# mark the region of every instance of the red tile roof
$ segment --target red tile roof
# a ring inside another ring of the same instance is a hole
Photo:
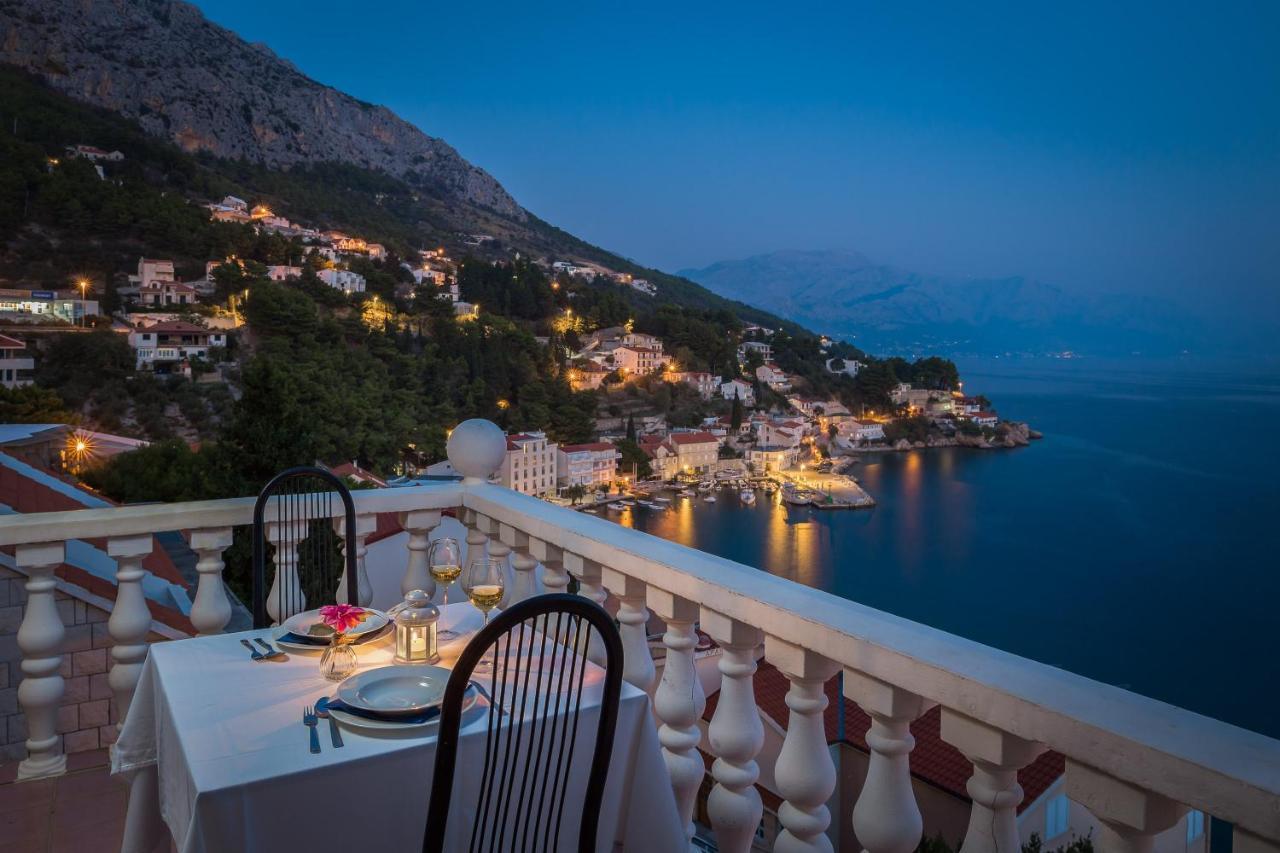
[[[175,320],[171,321],[165,321],[141,328],[140,331],[153,332],[192,333],[213,334],[219,334],[223,332],[183,321]]]
[[[909,759],[911,774],[965,801],[970,799],[965,786],[972,773],[972,765],[955,747],[942,740],[940,734],[940,708],[936,706],[912,723],[910,730],[916,741]],[[828,743],[841,740],[839,713],[842,703],[844,710],[843,741],[864,752],[870,752],[865,738],[872,720],[853,700],[841,698],[838,678],[831,678],[824,686],[829,705],[824,712],[824,724]],[[753,681],[757,703],[763,712],[784,728],[790,712],[785,703],[789,682],[771,663],[761,660]],[[1059,753],[1048,751],[1018,773],[1018,780],[1025,792],[1019,812],[1032,803],[1065,772],[1065,758]],[[719,697],[718,692],[708,697],[704,719],[711,720]]]
[[[677,444],[719,443],[715,436],[705,431],[700,432],[682,433],[674,433],[669,436],[669,440]]]
[[[0,349],[21,349],[26,347],[26,343],[24,341],[10,337],[6,335],[0,334]]]

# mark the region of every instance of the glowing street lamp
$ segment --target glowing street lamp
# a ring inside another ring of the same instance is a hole
[[[85,320],[86,310],[85,305],[86,301],[87,289],[89,283],[87,279],[81,278],[77,283],[81,292],[81,323],[82,329],[85,325]]]

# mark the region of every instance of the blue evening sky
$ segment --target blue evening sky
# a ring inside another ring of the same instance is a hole
[[[784,248],[843,248],[916,270],[957,275],[1025,274],[1073,288],[1164,293],[1207,307],[1236,306],[1272,319],[1280,309],[1280,3],[710,3],[436,3],[384,0],[356,5],[320,0],[197,0],[209,17],[252,41],[262,41],[314,78],[369,101],[386,105],[493,174],[531,211],[593,242],[668,271]]]

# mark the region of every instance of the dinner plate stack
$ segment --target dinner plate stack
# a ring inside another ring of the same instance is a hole
[[[437,666],[411,665],[393,665],[361,672],[343,681],[328,706],[330,713],[344,726],[369,731],[397,731],[430,725],[437,719],[451,671]],[[464,697],[462,711],[466,711],[476,703],[479,693],[471,687]]]

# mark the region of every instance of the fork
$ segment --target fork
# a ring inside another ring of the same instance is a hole
[[[253,661],[257,662],[262,660],[266,657],[263,653],[259,651],[246,639],[241,638],[240,643],[246,647],[251,653]]]
[[[321,751],[317,728],[318,723],[318,719],[312,706],[309,705],[304,707],[303,722],[308,727],[310,736],[310,752],[318,755]]]

